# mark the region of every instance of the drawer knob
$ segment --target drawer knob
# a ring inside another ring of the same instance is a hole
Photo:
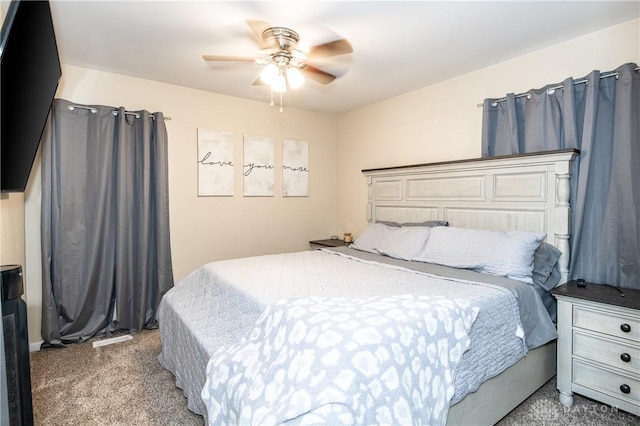
[[[620,359],[625,362],[630,362],[631,358],[631,356],[627,353],[623,353],[620,355]]]
[[[625,323],[620,326],[620,328],[623,332],[627,333],[631,331],[631,327],[630,325]]]
[[[620,389],[622,393],[629,394],[631,391],[630,386],[626,384],[624,384],[620,386]]]

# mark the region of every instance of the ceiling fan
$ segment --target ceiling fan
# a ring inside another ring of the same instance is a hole
[[[353,49],[349,41],[345,39],[340,39],[312,46],[305,52],[297,48],[300,40],[298,33],[291,29],[284,27],[272,27],[269,23],[257,20],[248,20],[246,21],[260,48],[260,53],[255,57],[230,56],[218,55],[203,55],[204,61],[230,61],[251,62],[264,67],[259,77],[254,81],[254,85],[269,85],[271,92],[271,105],[273,105],[273,93],[280,93],[280,108],[282,112],[282,95],[289,87],[293,89],[300,87],[305,82],[305,77],[324,85],[331,83],[337,76],[313,66],[308,62],[316,59],[352,53]]]

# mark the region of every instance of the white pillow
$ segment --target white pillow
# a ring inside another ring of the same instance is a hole
[[[405,260],[416,260],[422,252],[429,237],[429,232],[431,228],[419,226],[391,226],[379,223],[368,224],[366,229],[360,234],[351,246],[356,249]]]
[[[428,239],[431,228],[422,226],[402,226],[400,227],[392,227],[388,237],[379,245],[378,250],[380,254],[399,259],[408,260],[416,260],[423,251]]]
[[[378,223],[370,223],[356,239],[350,247],[363,251],[379,254],[378,252],[378,248],[388,236],[389,232],[392,227],[390,226]]]
[[[520,231],[506,232],[449,227],[436,227],[431,230],[428,242],[417,260],[459,268],[470,269],[492,275],[501,276],[533,284],[532,276],[534,253],[545,237],[545,233],[537,233]]]

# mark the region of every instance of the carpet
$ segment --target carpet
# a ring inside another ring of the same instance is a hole
[[[93,348],[91,342],[35,352],[30,355],[34,419],[36,425],[54,426],[59,425],[163,425],[200,426],[204,424],[203,418],[189,411],[182,391],[175,386],[175,377],[159,365],[157,357],[160,351],[159,330],[146,330],[133,336],[132,340],[101,347]],[[569,410],[559,403],[553,379],[499,422],[497,426],[530,425],[630,426],[640,425],[640,418],[575,394],[573,407]]]

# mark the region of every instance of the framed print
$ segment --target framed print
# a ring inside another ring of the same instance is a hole
[[[282,164],[283,174],[282,188],[284,197],[304,197],[309,196],[309,149],[308,142],[304,141],[288,140],[283,140],[282,148],[283,166]]]
[[[244,196],[274,196],[274,139],[271,137],[244,135],[244,156],[243,165],[244,187]]]
[[[203,129],[197,129],[198,145],[198,196],[233,196],[234,184],[233,141],[233,136],[232,132],[224,131],[218,131]]]

